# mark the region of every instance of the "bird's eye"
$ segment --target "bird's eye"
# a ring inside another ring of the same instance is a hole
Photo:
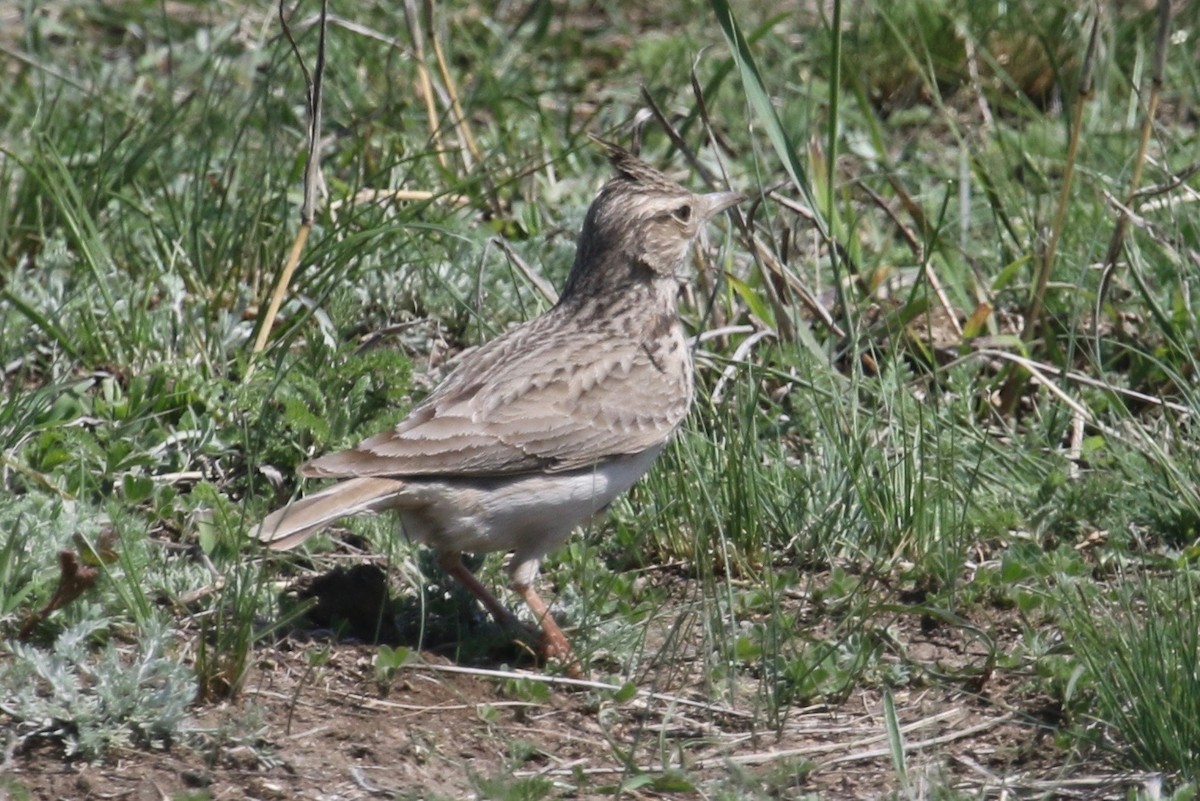
[[[678,222],[686,224],[690,219],[692,210],[690,205],[685,204],[679,207],[672,212],[672,217]]]

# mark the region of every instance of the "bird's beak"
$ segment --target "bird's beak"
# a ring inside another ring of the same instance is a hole
[[[714,217],[721,212],[747,199],[748,196],[739,192],[729,191],[709,193],[702,196],[705,204],[706,212],[706,218],[710,218]]]

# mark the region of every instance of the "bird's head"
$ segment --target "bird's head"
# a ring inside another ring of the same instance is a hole
[[[643,281],[670,278],[681,281],[686,277],[684,266],[689,246],[714,216],[745,199],[745,195],[730,191],[697,194],[676,183],[659,171],[617,146],[601,142],[617,174],[604,185],[588,211],[580,237],[576,259],[563,297],[587,284],[619,285],[628,281]]]

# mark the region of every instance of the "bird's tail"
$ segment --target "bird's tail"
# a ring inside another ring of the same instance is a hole
[[[316,493],[296,500],[270,514],[248,535],[261,541],[273,550],[286,550],[296,547],[309,537],[341,518],[361,513],[380,511],[392,505],[396,496],[405,486],[404,482],[393,479],[368,477],[342,481]]]

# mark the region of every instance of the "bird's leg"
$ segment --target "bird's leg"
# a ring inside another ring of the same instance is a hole
[[[582,674],[578,661],[573,656],[568,640],[551,615],[547,606],[531,585],[513,583],[512,588],[527,604],[541,628],[541,655],[544,659],[557,661],[565,665],[568,676],[579,678]],[[480,601],[499,624],[509,629],[518,631],[526,628],[474,575],[461,561],[461,554],[457,552],[444,552],[439,557],[439,564],[442,569],[460,583]]]
[[[547,606],[530,584],[513,583],[510,588],[523,599],[542,628],[543,634],[541,650],[543,658],[556,661],[566,666],[566,673],[573,678],[580,678],[583,674],[578,660],[574,657],[568,640],[551,615]]]
[[[513,613],[506,608],[474,575],[462,562],[460,552],[442,552],[439,556],[439,564],[442,569],[461,584],[483,604],[495,620],[501,625],[508,628],[519,628],[520,624]]]

